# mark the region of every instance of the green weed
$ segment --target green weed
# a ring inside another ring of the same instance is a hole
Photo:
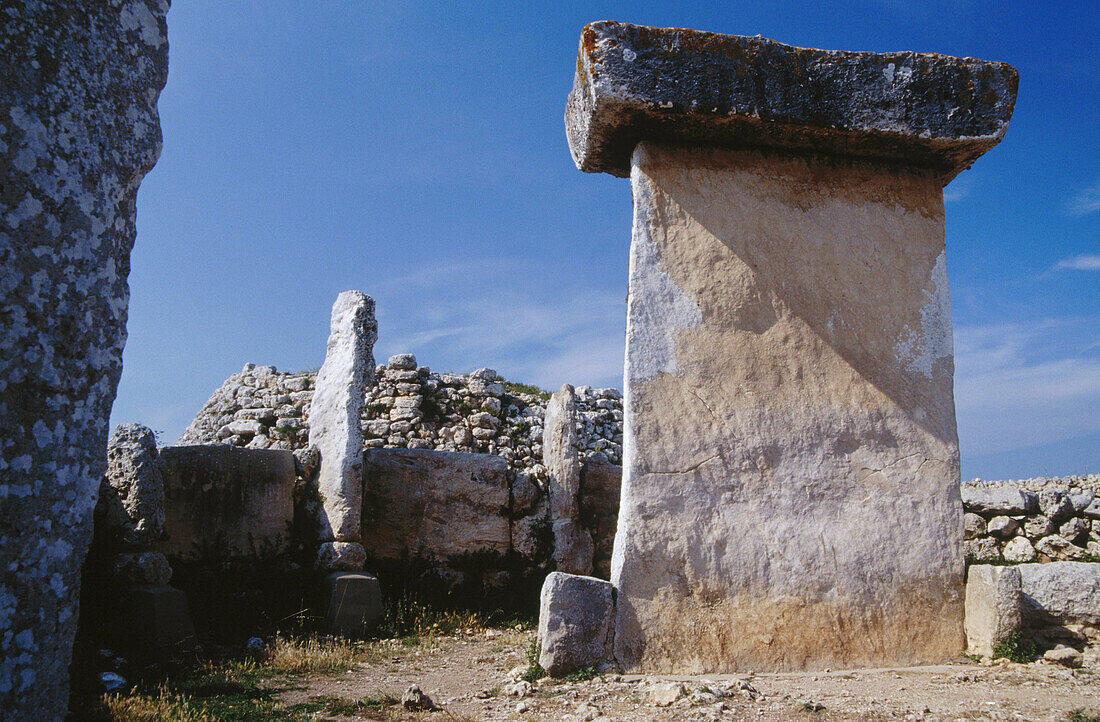
[[[1029,663],[1037,654],[1037,649],[1032,641],[1023,639],[1019,632],[1015,632],[994,643],[992,649],[994,659],[1003,658],[1019,663]]]

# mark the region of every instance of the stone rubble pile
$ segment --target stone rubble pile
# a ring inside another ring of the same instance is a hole
[[[967,560],[973,563],[1004,561],[1018,563],[1038,561],[1090,561],[1100,556],[1100,498],[1095,491],[1084,484],[1063,487],[1060,479],[1032,479],[1026,485],[1040,489],[1036,491],[1002,482],[997,485],[968,482],[962,486]],[[1086,477],[1070,477],[1087,483],[1100,477],[1092,475]]]
[[[280,373],[272,366],[260,366],[249,363],[238,373],[231,375],[209,398],[177,443],[183,445],[222,443],[251,448],[270,448],[292,450],[307,447],[309,437],[308,414],[316,376],[316,372]]]
[[[972,487],[985,488],[1013,487],[1037,493],[1050,488],[1073,492],[1074,489],[1090,490],[1100,495],[1100,474],[1082,474],[1059,477],[1039,477],[1015,480],[986,480],[977,478],[964,482],[964,485]]]
[[[543,423],[548,395],[528,392],[503,380],[493,369],[481,368],[469,374],[437,374],[418,364],[413,354],[398,354],[376,368],[377,384],[367,392],[362,421],[365,448],[408,448],[495,454],[507,460],[513,469],[541,479],[546,475],[542,460]],[[245,365],[242,371],[229,377],[208,400],[177,443],[181,445],[223,443],[251,448],[300,449],[309,444],[309,408],[316,378],[315,372],[281,373],[272,366]],[[583,459],[601,456],[613,465],[622,463],[622,398],[618,389],[581,386],[576,389],[578,412],[577,431]]]

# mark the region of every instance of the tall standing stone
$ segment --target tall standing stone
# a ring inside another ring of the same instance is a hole
[[[378,338],[373,299],[358,291],[345,291],[339,295],[333,306],[325,359],[316,379],[310,410],[310,444],[320,452],[320,463],[317,475],[318,487],[323,499],[322,546],[320,559],[323,565],[333,568],[360,568],[363,561],[361,533],[363,446],[361,418],[366,389],[374,382],[373,345]]]
[[[579,500],[581,469],[577,428],[577,408],[575,391],[571,385],[566,384],[551,396],[546,408],[543,437],[543,460],[548,472],[549,488],[550,518],[554,539],[554,558],[557,571],[569,574],[582,575],[591,574],[594,549],[591,533],[580,523]]]
[[[689,673],[937,662],[963,651],[963,528],[954,404],[952,333],[944,249],[942,186],[1003,136],[1013,107],[1018,74],[1005,64],[916,53],[873,54],[807,50],[768,40],[602,22],[585,27],[566,122],[573,157],[581,169],[630,176],[634,205],[628,300],[623,488],[611,571],[617,597],[614,656],[626,670]]]
[[[51,720],[63,717],[68,701],[68,671],[76,625],[80,567],[90,541],[93,504],[105,466],[109,415],[121,372],[128,298],[129,254],[135,238],[135,201],[139,183],[160,155],[161,139],[156,101],[166,79],[168,52],[165,18],[168,1],[120,0],[90,3],[15,1],[4,4],[0,33],[0,345],[0,568],[0,707],[6,720]]]

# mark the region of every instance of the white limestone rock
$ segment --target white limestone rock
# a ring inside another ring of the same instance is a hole
[[[573,387],[567,384],[553,394],[547,406],[543,434],[543,458],[548,474],[551,519],[555,539],[554,560],[558,571],[573,574],[591,574],[594,548],[590,533],[578,523],[581,467],[577,434],[577,398]]]
[[[964,514],[964,529],[965,531],[964,538],[968,540],[979,538],[987,533],[987,523],[985,519],[977,514],[969,512]]]
[[[1037,557],[1037,552],[1031,542],[1025,537],[1018,536],[1009,540],[1005,545],[1003,552],[1004,559],[1009,562],[1020,563],[1034,561]]]
[[[1025,610],[1029,615],[1062,624],[1100,625],[1100,563],[1063,562],[1022,564],[1016,567],[1020,571]]]
[[[373,299],[358,291],[346,291],[339,295],[332,309],[330,335],[327,344],[325,361],[318,373],[311,403],[309,445],[317,449],[321,458],[316,480],[323,499],[322,541],[360,542],[363,437],[360,422],[365,393],[374,380],[372,350],[377,334]]]
[[[325,542],[320,545],[316,559],[316,564],[319,569],[334,571],[361,571],[366,561],[366,554],[361,544],[345,542]]]
[[[136,548],[147,547],[158,541],[164,530],[165,512],[165,494],[163,476],[154,433],[146,427],[136,424],[122,424],[115,428],[107,447],[107,469],[100,492],[100,502],[105,508],[104,522],[107,529],[118,535],[118,540],[125,546]]]
[[[1031,511],[1037,506],[1037,499],[1036,495],[1021,489],[1010,487],[983,488],[966,484],[962,486],[961,491],[963,503],[968,511],[980,513],[1013,514],[1023,514]]]
[[[721,151],[642,142],[634,150],[631,181],[635,208],[629,279],[622,496],[611,572],[618,595],[614,655],[626,671],[657,673],[729,672],[747,668],[790,669],[939,662],[963,651],[963,507],[959,493],[959,461],[952,392],[952,340],[939,183],[922,174],[843,167],[812,159],[786,159],[751,151]],[[908,512],[884,518],[880,510],[896,506]]]
[[[589,666],[598,667],[611,659],[613,626],[614,597],[612,585],[604,580],[552,571],[547,577],[541,590],[538,635],[540,650],[539,664],[552,676],[562,676],[578,669]]]
[[[998,515],[989,520],[987,527],[987,533],[1001,539],[1006,539],[1012,536],[1017,530],[1019,525],[1013,518],[1002,515]]]
[[[967,649],[969,653],[991,658],[993,654],[992,646],[1021,629],[1023,610],[1021,575],[1018,568],[979,564],[974,564],[968,568],[965,592],[965,626],[967,641]]]

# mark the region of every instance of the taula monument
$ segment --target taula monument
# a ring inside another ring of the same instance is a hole
[[[933,663],[963,652],[964,533],[953,387],[953,343],[945,258],[943,186],[1003,138],[1013,109],[1019,75],[1010,65],[931,54],[844,52],[797,48],[765,39],[597,21],[584,28],[565,121],[572,155],[580,170],[630,176],[634,207],[628,293],[622,495],[610,577],[614,595],[579,594],[577,599],[614,600],[612,608],[560,612],[569,585],[553,574],[544,589],[540,632],[545,666],[571,635],[608,635],[585,649],[605,649],[625,671],[697,673]]]

